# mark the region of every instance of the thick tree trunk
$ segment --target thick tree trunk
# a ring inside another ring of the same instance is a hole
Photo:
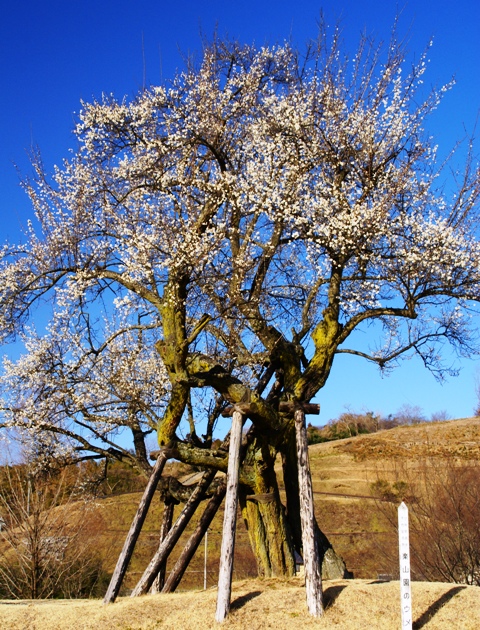
[[[294,550],[284,508],[281,503],[275,470],[275,453],[268,444],[256,438],[249,450],[247,463],[252,466],[251,487],[240,486],[240,503],[243,517],[247,526],[250,542],[256,559],[259,574],[263,576],[292,576],[295,570]]]
[[[288,450],[282,452],[282,462],[283,476],[286,499],[286,515],[289,525],[295,549],[299,554],[302,546],[302,539],[300,515],[299,489],[297,459],[295,443],[288,442]]]
[[[250,543],[255,556],[259,575],[267,577],[276,576],[292,576],[295,571],[293,548],[283,508],[277,491],[272,488],[272,492],[253,495],[248,495],[242,489],[241,500],[242,514],[245,520],[249,535]]]

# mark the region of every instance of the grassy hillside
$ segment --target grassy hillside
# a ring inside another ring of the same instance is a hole
[[[396,552],[397,541],[371,493],[371,484],[379,478],[394,480],[402,466],[415,467],[427,456],[437,458],[454,456],[466,462],[480,462],[480,417],[453,421],[404,426],[376,433],[310,446],[310,454],[317,520],[356,578],[375,579],[381,574],[394,574],[395,570],[385,553],[391,547]],[[137,492],[98,500],[102,519],[101,548],[109,570],[113,569],[141,495]],[[126,579],[126,588],[132,588],[153,554],[158,543],[158,534],[162,512],[160,502],[156,498],[149,513]],[[257,576],[255,562],[249,546],[247,533],[243,522],[239,518],[234,579]],[[211,527],[208,538],[207,559],[207,586],[216,584],[223,514],[221,509]],[[205,547],[202,543],[180,587],[182,589],[203,587]],[[176,558],[175,553],[170,562],[171,567]]]
[[[243,580],[233,584],[231,614],[222,624],[215,624],[216,588],[198,592],[185,592],[168,595],[151,595],[140,598],[122,598],[112,605],[105,607],[97,600],[27,602],[0,602],[0,630],[23,630],[34,628],[38,630],[127,630],[191,630],[218,628],[237,630],[248,630],[307,628],[354,630],[396,630],[400,627],[399,592],[398,582],[380,583],[359,580],[326,582],[325,587],[325,599],[327,607],[324,617],[320,620],[310,617],[306,610],[303,582],[296,578],[287,581],[275,580]],[[464,630],[476,630],[480,625],[479,591],[477,587],[429,583],[413,583],[412,590],[414,629],[435,630],[457,628]]]
[[[376,502],[371,497],[371,484],[379,479],[394,480],[402,476],[412,479],[417,468],[422,466],[426,458],[434,460],[453,459],[467,464],[480,462],[480,418],[469,418],[452,421],[403,426],[372,434],[310,446],[310,453],[317,519],[321,527],[329,537],[337,550],[344,558],[349,569],[359,578],[374,578],[383,573],[394,573],[394,568],[386,556],[386,551],[393,548],[396,554],[397,541]]]
[[[396,537],[371,493],[371,484],[380,478],[393,481],[405,469],[415,469],[426,456],[435,458],[452,457],[467,463],[480,462],[480,417],[453,421],[404,426],[371,434],[310,446],[310,452],[316,513],[319,524],[356,578],[375,580],[381,574],[396,575]],[[139,491],[97,499],[95,530],[91,532],[91,547],[100,551],[106,571],[112,572],[141,497]],[[125,582],[123,592],[127,594],[135,584],[154,553],[158,543],[158,536],[162,515],[162,504],[155,497],[138,543]],[[234,580],[256,577],[256,565],[249,544],[244,522],[239,518],[237,537]],[[207,588],[216,585],[220,547],[223,513],[222,508],[211,525],[207,542]],[[180,586],[180,590],[204,588],[204,573],[205,547],[203,541]],[[179,544],[168,565],[173,566],[181,547]],[[189,532],[197,521],[194,517]]]
[[[300,625],[304,627],[355,629],[380,628],[387,630],[399,627],[399,582],[379,582],[378,575],[388,573],[395,578],[397,541],[371,492],[371,484],[379,479],[394,481],[401,475],[417,475],[426,457],[443,462],[450,460],[474,465],[480,461],[480,417],[446,422],[419,424],[312,446],[310,452],[317,519],[357,580],[325,582],[326,614],[322,620],[313,620],[306,611],[304,583],[301,577],[288,580],[255,579],[256,569],[244,524],[239,520],[231,614],[221,627],[281,630]],[[134,630],[206,628],[220,627],[214,622],[217,572],[223,512],[219,512],[208,535],[207,591],[203,591],[205,546],[203,542],[178,592],[172,595],[121,598],[113,605],[104,608],[99,600],[0,602],[0,630],[33,628],[37,630],[90,629],[94,628]],[[454,584],[413,581],[412,588],[415,629],[461,628],[467,630],[480,627],[479,588]],[[90,543],[102,553],[106,568],[112,572],[141,495],[137,492],[105,497],[97,501],[97,527]],[[127,577],[124,592],[133,587],[157,546],[163,506],[155,498],[136,549]],[[393,561],[388,558],[388,549],[393,549]]]

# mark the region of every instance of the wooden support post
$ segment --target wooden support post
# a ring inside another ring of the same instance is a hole
[[[302,529],[302,540],[307,606],[311,615],[318,617],[323,614],[323,603],[320,559],[315,534],[315,525],[313,493],[308,453],[308,446],[305,422],[305,415],[303,409],[296,409],[295,414],[295,422],[298,468],[301,525]]]
[[[167,593],[174,592],[178,586],[203,537],[206,533],[225,495],[226,489],[226,485],[218,486],[215,494],[210,500],[195,529],[185,546],[185,547],[168,577],[163,588],[162,592]]]
[[[216,616],[216,622],[222,622],[229,612],[230,604],[233,569],[235,535],[238,498],[238,486],[240,459],[240,451],[243,422],[243,415],[238,411],[234,409],[230,437],[226,495],[220,563],[218,585]]]
[[[103,601],[104,605],[114,602],[117,597],[135,546],[146,516],[167,459],[166,453],[160,453],[155,464],[136,513],[132,523],[119,558]]]
[[[170,530],[172,525],[174,509],[175,503],[170,499],[169,501],[164,503],[164,509],[162,523],[160,532],[159,543],[160,544],[164,541]],[[153,583],[151,590],[152,594],[160,593],[164,586],[166,570],[166,560],[160,568],[158,573]]]
[[[132,597],[145,594],[150,589],[157,574],[161,566],[165,562],[193,515],[198,505],[203,498],[205,492],[215,476],[216,470],[205,472],[202,479],[194,490],[181,513],[163,541],[131,594]]]

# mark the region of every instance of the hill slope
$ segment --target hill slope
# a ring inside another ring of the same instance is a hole
[[[327,610],[323,620],[313,620],[307,613],[302,579],[280,580],[241,579],[257,572],[243,523],[239,521],[231,615],[221,627],[282,630],[297,625],[322,628],[363,629],[379,628],[387,630],[399,627],[399,582],[378,583],[378,573],[395,573],[395,561],[389,565],[383,549],[390,544],[396,549],[397,542],[371,495],[370,486],[379,477],[392,480],[398,477],[398,470],[416,470],[426,457],[445,461],[450,458],[469,464],[480,462],[480,417],[453,421],[409,426],[312,446],[310,452],[317,518],[320,524],[357,578],[368,578],[324,583]],[[221,536],[222,512],[212,524],[207,543],[207,591],[197,591],[203,586],[205,545],[201,546],[180,588],[198,589],[171,595],[122,598],[114,605],[105,607],[97,600],[84,601],[0,602],[0,630],[34,629],[38,630],[89,629],[101,627],[106,629],[205,628],[219,627],[214,621],[218,559]],[[461,628],[467,630],[480,627],[479,588],[453,584],[423,583],[413,581],[414,628]],[[98,500],[102,523],[97,542],[108,566],[112,570],[139,501],[141,493],[130,493]],[[127,580],[127,588],[133,586],[156,548],[162,507],[157,500],[152,507],[137,547]]]
[[[315,497],[315,506],[318,522],[356,577],[361,578],[374,578],[383,573],[396,574],[386,551],[391,550],[396,554],[397,540],[377,503],[372,497],[371,484],[380,479],[394,481],[403,477],[411,480],[426,461],[434,462],[457,461],[467,465],[480,463],[480,417],[403,426],[366,435],[310,446],[310,457]]]
[[[367,435],[313,445],[310,450],[316,514],[320,526],[357,578],[376,579],[380,573],[394,574],[394,569],[385,555],[385,548],[396,548],[396,539],[371,494],[371,484],[379,478],[394,480],[400,469],[405,466],[414,468],[426,457],[436,458],[456,457],[467,463],[480,462],[480,417],[451,421],[404,426]],[[101,546],[109,571],[113,568],[141,496],[138,492],[105,498],[99,502],[104,525],[101,537]],[[126,587],[132,588],[157,547],[162,508],[160,502],[155,500],[146,521],[127,576]],[[243,521],[239,518],[236,543],[235,580],[256,576],[256,567]],[[222,508],[210,527],[207,544],[207,586],[216,584],[223,515]],[[202,543],[179,588],[203,588],[205,547]],[[170,567],[176,558],[177,552],[172,555]]]
[[[397,557],[397,538],[371,494],[371,484],[380,478],[394,480],[402,468],[415,469],[425,457],[441,459],[454,457],[466,463],[480,463],[480,417],[453,421],[404,426],[372,434],[310,446],[310,453],[316,513],[319,524],[356,578],[377,579],[380,574],[396,575]],[[89,540],[92,549],[98,549],[108,572],[112,572],[141,497],[141,493],[134,492],[98,499],[98,527]],[[203,588],[206,568],[207,588],[216,585],[221,538],[223,513],[221,509],[209,529],[207,546],[203,541],[180,586],[181,590]],[[125,582],[125,595],[133,587],[156,550],[162,516],[162,506],[157,497],[153,502],[135,551]],[[239,518],[237,531],[234,576],[237,580],[256,576],[256,564],[248,542],[248,535],[243,521]],[[179,545],[168,563],[171,568],[179,552]],[[189,532],[197,521],[194,517]]]
[[[348,568],[359,578],[375,578],[378,574],[394,572],[385,557],[385,549],[389,547],[396,549],[397,541],[371,493],[371,484],[380,479],[393,481],[403,477],[411,480],[427,461],[434,462],[457,461],[467,465],[480,463],[480,418],[468,418],[451,421],[403,426],[380,432],[312,446],[310,452],[317,518],[321,527],[329,537],[337,550],[346,560]]]
[[[104,630],[193,630],[215,628],[261,630],[271,628],[278,630],[290,630],[294,627],[352,630],[396,630],[400,627],[399,592],[398,582],[378,583],[358,580],[326,582],[325,587],[325,598],[327,609],[323,618],[319,620],[308,615],[305,603],[305,591],[299,577],[285,582],[273,579],[236,581],[233,586],[231,614],[222,624],[215,623],[216,589],[199,592],[187,592],[169,595],[145,596],[141,598],[122,598],[112,605],[105,607],[97,600],[84,601],[0,602],[0,630],[24,630],[29,627],[38,630],[96,630],[100,628]],[[479,588],[445,584],[413,583],[412,588],[414,628],[430,630],[457,628],[473,630],[480,626]]]

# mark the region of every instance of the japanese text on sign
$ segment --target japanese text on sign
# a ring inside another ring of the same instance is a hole
[[[408,513],[408,509],[403,501],[398,509],[399,554],[400,566],[400,585],[401,607],[401,616],[402,628],[412,629],[411,589],[410,568],[409,532]]]

